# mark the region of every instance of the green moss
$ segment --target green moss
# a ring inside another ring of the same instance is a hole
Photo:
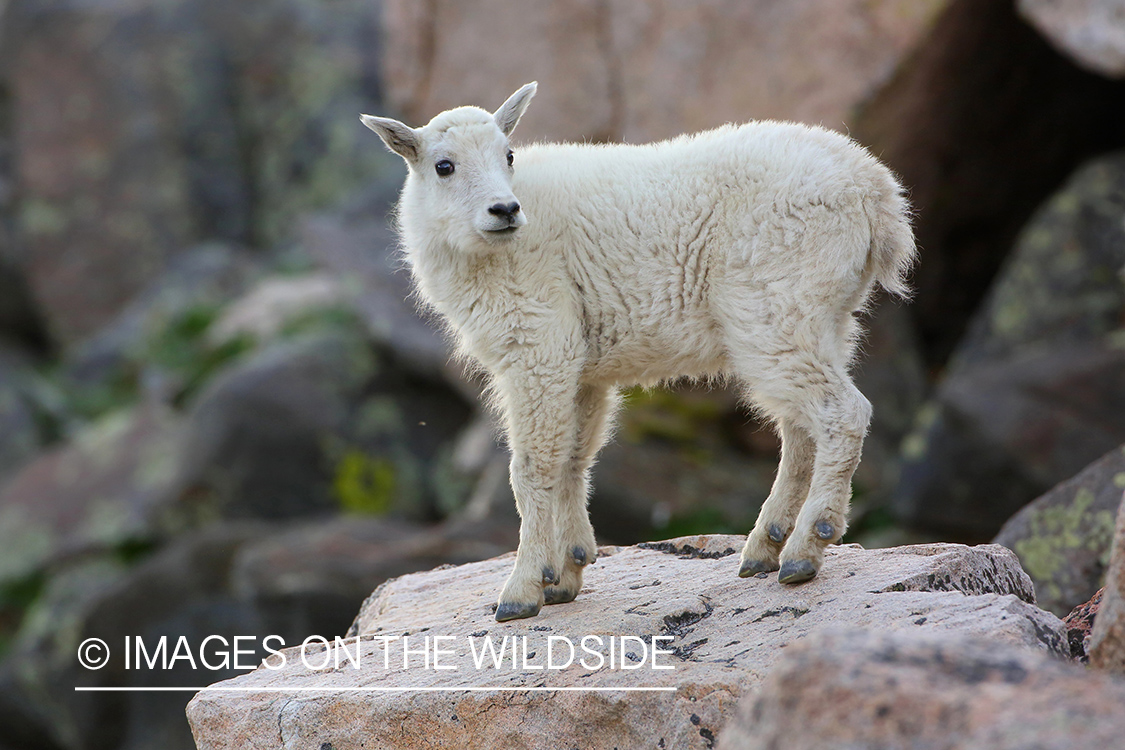
[[[1041,593],[1046,593],[1053,599],[1059,597],[1060,589],[1055,580],[1066,571],[1068,563],[1067,554],[1068,550],[1085,549],[1100,551],[1103,557],[1108,555],[1114,531],[1113,513],[1106,510],[1090,512],[1096,496],[1089,488],[1078,488],[1070,504],[1059,504],[1033,510],[1029,516],[1030,536],[1015,543],[1015,550],[1024,568],[1035,581]]]
[[[337,463],[333,484],[333,492],[342,509],[346,512],[369,515],[383,515],[390,509],[394,500],[397,481],[394,462],[381,457],[372,457],[357,449],[346,451]]]

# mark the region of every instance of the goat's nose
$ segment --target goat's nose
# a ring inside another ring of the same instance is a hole
[[[488,212],[498,217],[511,218],[520,211],[520,204],[515,201],[505,203],[497,203],[488,208]]]

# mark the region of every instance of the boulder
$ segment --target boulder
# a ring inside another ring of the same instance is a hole
[[[380,514],[392,512],[420,520],[433,520],[460,505],[469,489],[448,463],[454,441],[471,416],[471,408],[452,389],[398,366],[392,355],[373,346],[355,322],[346,318],[321,321],[326,325],[270,344],[217,374],[192,404],[187,422],[181,484],[184,492],[224,517],[277,519],[330,514],[341,508],[355,512]]]
[[[1125,421],[1109,416],[1125,413],[1125,351],[1117,344],[1125,301],[1125,224],[1125,152],[1117,152],[1084,165],[1040,210],[1024,230],[1010,258],[948,368],[932,403],[922,410],[915,431],[903,443],[906,457],[895,500],[896,513],[911,525],[976,539],[991,537],[1019,508],[1125,441]]]
[[[394,180],[384,183],[377,183],[359,195],[351,205],[337,212],[316,214],[305,219],[300,226],[302,242],[312,260],[325,271],[352,287],[354,309],[365,323],[372,339],[389,350],[409,368],[433,378],[444,379],[470,398],[479,397],[479,387],[468,384],[459,364],[452,363],[449,350],[434,320],[421,313],[411,295],[410,279],[404,268],[390,223],[390,210],[405,177],[395,172]]]
[[[1115,516],[1125,484],[1125,445],[1111,451],[1075,476],[1060,484],[1022,509],[1003,526],[993,542],[1012,549],[1035,584],[1039,606],[1061,616],[1088,600],[1103,585],[1113,539]]]
[[[1125,727],[1125,683],[1066,664],[1044,653],[960,634],[837,629],[818,632],[787,649],[755,694],[742,704],[735,719],[719,734],[718,750],[764,750],[768,748],[989,748],[993,750],[1021,750],[1032,747],[1044,750],[1098,750],[1118,746]]]
[[[1117,518],[1117,523],[1105,589],[1092,630],[1088,649],[1090,666],[1125,675],[1125,496],[1123,496]]]
[[[947,2],[894,0],[783,4],[721,0],[695,4],[568,1],[547,6],[527,7],[500,0],[470,6],[392,0],[386,3],[385,79],[389,101],[416,126],[448,107],[470,104],[495,108],[521,84],[538,79],[541,93],[521,123],[519,138],[643,142],[753,118],[795,119],[841,128],[856,106],[872,95],[916,46]],[[494,24],[493,19],[519,12],[519,25]]]
[[[42,572],[48,565],[94,553],[107,553],[165,538],[195,522],[194,509],[177,503],[176,480],[183,425],[173,412],[158,404],[146,403],[134,409],[110,415],[79,433],[75,440],[44,453],[19,471],[0,493],[0,584],[8,585]]]
[[[535,619],[497,624],[493,617],[496,595],[512,564],[512,556],[406,576],[383,583],[362,606],[341,647],[286,650],[251,673],[196,694],[187,713],[199,750],[294,743],[306,746],[413,748],[425,745],[547,748],[712,747],[741,697],[754,691],[791,645],[823,629],[842,625],[917,633],[962,633],[1053,654],[1068,654],[1062,623],[1033,605],[1032,585],[1009,550],[996,546],[933,545],[868,551],[853,545],[831,547],[821,576],[799,587],[784,587],[768,576],[744,580],[735,575],[742,536],[702,536],[602,550],[576,602],[547,608]],[[508,648],[503,660],[474,661],[488,646]],[[360,660],[332,665],[348,647]],[[576,646],[575,660],[568,661],[568,642]]]
[[[1125,20],[1120,3],[1115,0],[1021,0],[1016,4],[1021,15],[1047,38],[1055,47],[1085,68],[1110,77],[1125,78]]]
[[[63,353],[60,386],[71,412],[78,418],[89,418],[134,399],[141,393],[156,386],[157,394],[175,402],[200,383],[193,381],[222,362],[203,338],[207,328],[228,302],[245,291],[263,272],[263,260],[241,246],[220,242],[207,242],[182,250],[108,322],[95,333]]]
[[[326,207],[393,162],[370,142],[356,115],[379,102],[379,3],[345,0],[326,6],[301,0],[271,0],[237,8],[220,0],[154,0],[92,4],[80,0],[20,1],[5,18],[5,55],[9,56],[19,196],[17,227],[26,250],[20,264],[56,340],[69,346],[92,334],[111,319],[182,250],[206,238],[267,247],[292,238],[301,213]]]

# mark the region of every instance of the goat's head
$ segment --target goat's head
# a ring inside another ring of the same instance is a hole
[[[410,168],[403,200],[410,203],[409,212],[422,214],[430,229],[443,229],[450,244],[464,248],[479,246],[481,238],[488,244],[503,242],[515,235],[528,221],[513,188],[514,155],[509,144],[509,137],[536,91],[537,83],[530,83],[517,90],[494,114],[475,107],[461,107],[441,113],[422,128],[411,128],[394,119],[361,115],[362,122],[377,133],[389,149],[403,157]]]

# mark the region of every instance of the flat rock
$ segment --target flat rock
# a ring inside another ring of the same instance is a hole
[[[187,711],[199,749],[267,747],[399,748],[436,747],[710,747],[743,696],[760,684],[789,644],[829,626],[935,633],[956,632],[1062,655],[1069,653],[1062,621],[1034,606],[1032,584],[1010,551],[998,546],[930,545],[874,550],[848,545],[830,548],[822,574],[807,584],[786,588],[769,575],[747,580],[735,576],[743,537],[715,535],[601,550],[601,558],[587,573],[585,587],[575,603],[545,608],[537,618],[499,624],[492,618],[496,596],[510,570],[513,555],[406,576],[382,584],[365,603],[349,632],[351,650],[360,660],[308,670],[298,649],[288,649],[255,671],[196,695]],[[504,661],[475,663],[487,643],[506,648]],[[305,657],[311,667],[344,651],[314,647]],[[566,661],[568,641],[577,648],[574,662],[558,670]],[[411,649],[403,670],[403,643]],[[640,687],[675,690],[626,691]]]
[[[719,750],[755,750],[769,748],[964,748],[1065,750],[1117,748],[1125,728],[1125,682],[1091,673],[1036,652],[945,633],[834,631],[818,632],[790,648],[720,737]]]

